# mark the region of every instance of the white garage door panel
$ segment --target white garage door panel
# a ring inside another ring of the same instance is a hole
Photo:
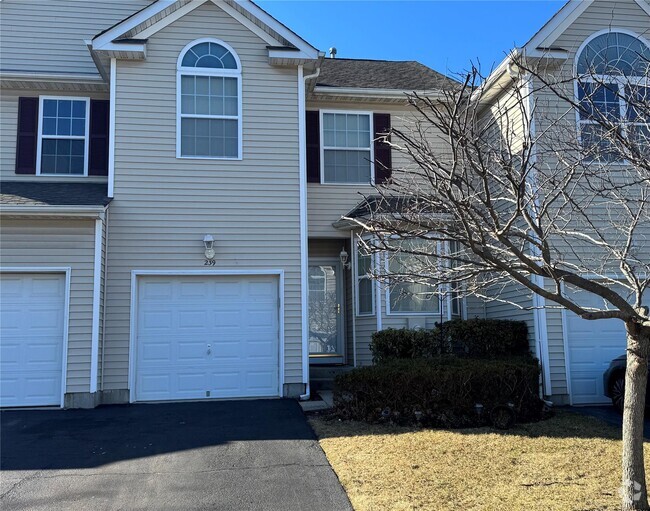
[[[65,276],[61,274],[2,274],[0,283],[0,406],[37,406],[60,405],[61,395],[65,300]]]
[[[162,400],[274,396],[279,395],[279,343],[278,282],[275,276],[202,276],[172,277],[152,276],[139,278],[136,350],[136,400]]]
[[[603,380],[603,374],[613,359],[625,353],[625,330],[622,322],[616,319],[591,321],[582,319],[576,315],[567,311],[567,337],[572,399],[573,404],[597,404],[610,402],[604,395]],[[585,292],[578,292],[574,296],[582,306],[603,307],[602,299]]]

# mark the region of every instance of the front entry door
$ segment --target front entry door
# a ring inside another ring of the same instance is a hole
[[[344,363],[343,314],[343,294],[342,275],[339,262],[324,260],[310,260],[309,265],[309,333],[310,363]]]

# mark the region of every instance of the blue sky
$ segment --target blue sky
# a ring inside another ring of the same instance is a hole
[[[357,1],[257,0],[259,5],[319,49],[326,52],[332,45],[338,49],[338,57],[398,60],[416,60],[441,72],[451,74],[467,69],[471,61],[480,62],[482,71],[487,73],[491,66],[499,63],[511,47],[524,44],[565,2],[552,0],[484,1],[449,0],[445,1]]]

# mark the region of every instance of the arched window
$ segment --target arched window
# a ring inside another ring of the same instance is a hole
[[[612,161],[622,158],[611,148],[609,131],[622,128],[624,136],[633,137],[639,148],[647,147],[650,139],[650,120],[634,106],[650,101],[650,47],[643,39],[629,32],[608,30],[594,34],[583,44],[577,53],[575,67],[577,78],[576,92],[581,107],[578,120],[582,145],[594,158]],[[602,124],[612,126],[610,130]]]
[[[188,44],[181,53],[178,60],[177,103],[177,157],[225,159],[241,159],[242,152],[241,73],[241,62],[234,50],[224,42],[213,39],[201,39]]]

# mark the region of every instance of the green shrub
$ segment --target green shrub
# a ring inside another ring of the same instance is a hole
[[[471,319],[469,320],[454,320],[443,323],[432,330],[394,329],[386,329],[373,334],[370,346],[374,363],[381,363],[394,359],[432,358],[437,356],[451,354],[472,358],[498,358],[529,355],[528,332],[526,322],[516,321],[481,319]]]
[[[460,320],[460,319],[448,321],[437,327],[433,333],[445,338],[458,354],[474,358],[494,358],[518,356],[525,356],[530,354],[527,324],[522,321],[483,319],[477,319]]]
[[[539,365],[531,356],[498,360],[484,360],[450,357],[440,357],[435,359],[397,359],[373,366],[356,369],[336,377],[334,393],[335,412],[340,418],[373,422],[388,420],[400,424],[419,423],[426,426],[445,427],[466,427],[489,423],[489,413],[495,406],[511,404],[520,422],[538,420],[541,416],[543,403],[538,397]],[[475,407],[477,403],[483,405],[484,413],[479,415]]]

